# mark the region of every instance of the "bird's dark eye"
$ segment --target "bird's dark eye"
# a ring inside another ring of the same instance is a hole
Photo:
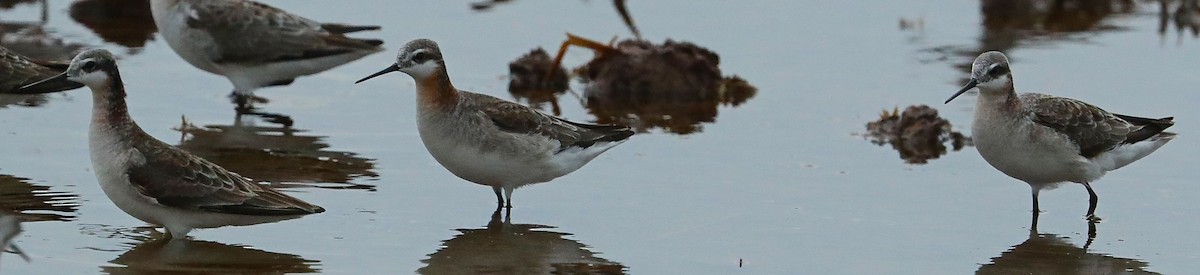
[[[90,72],[95,70],[97,65],[96,62],[92,61],[86,61],[81,67],[82,70]]]
[[[998,76],[1003,75],[1009,73],[1009,68],[1006,66],[1000,65],[992,68],[988,71],[988,75],[993,76]]]
[[[413,55],[412,60],[414,63],[419,64],[429,60],[430,59],[430,55],[426,52],[418,52]]]

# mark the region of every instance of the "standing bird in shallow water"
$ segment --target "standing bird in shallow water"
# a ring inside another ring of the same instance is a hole
[[[1065,182],[1082,183],[1090,194],[1090,202],[1087,217],[1092,220],[1098,220],[1094,214],[1098,198],[1089,183],[1101,178],[1107,171],[1118,169],[1150,154],[1175,137],[1174,133],[1162,132],[1173,124],[1172,117],[1153,119],[1114,114],[1079,100],[1034,93],[1016,94],[1008,59],[1001,52],[991,51],[982,54],[974,60],[970,82],[946,101],[947,103],[972,88],[979,89],[972,130],[974,144],[983,158],[992,166],[1009,176],[1026,182],[1032,187],[1033,221],[1031,229],[1035,229],[1038,215],[1038,194],[1043,189],[1052,189]]]
[[[120,209],[138,219],[152,224],[164,226],[173,238],[185,238],[192,229],[275,222],[323,212],[323,208],[305,202],[255,182],[198,157],[160,141],[145,133],[129,116],[125,101],[126,93],[114,58],[107,50],[87,50],[76,56],[65,73],[45,81],[65,79],[85,84],[93,91],[93,112],[89,135],[89,147],[93,168],[102,190]]]
[[[255,90],[262,87],[288,85],[297,77],[315,74],[383,50],[381,40],[348,38],[346,33],[368,30],[378,30],[379,26],[356,26],[321,23],[257,2],[242,0],[151,0],[152,15],[160,32],[173,50],[192,65],[205,71],[227,77],[235,87],[231,96],[242,112],[250,112]]]
[[[396,63],[381,71],[361,79],[357,83],[391,72],[399,71],[410,75],[417,83],[418,125],[420,137],[430,154],[443,166],[458,177],[475,183],[492,187],[500,206],[510,207],[513,189],[529,184],[545,182],[577,170],[600,154],[621,143],[634,134],[628,127],[609,125],[595,125],[572,122],[542,113],[529,107],[490,96],[458,90],[451,84],[442,55],[436,43],[426,38],[408,42],[399,52]]]

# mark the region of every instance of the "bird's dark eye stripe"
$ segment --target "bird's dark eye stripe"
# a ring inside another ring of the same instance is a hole
[[[1005,74],[1009,72],[1009,70],[1007,66],[996,66],[989,70],[988,74],[994,76]]]
[[[415,54],[412,59],[415,63],[422,63],[430,58],[428,54],[424,52],[420,52]]]
[[[96,67],[96,62],[92,61],[87,61],[80,67],[84,70],[87,71],[91,71],[95,69]]]

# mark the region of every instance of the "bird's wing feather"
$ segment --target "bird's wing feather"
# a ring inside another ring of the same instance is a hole
[[[1078,100],[1039,94],[1023,94],[1021,100],[1032,113],[1032,118],[1034,122],[1052,129],[1064,135],[1079,146],[1080,155],[1090,158],[1110,149],[1126,141],[1130,133],[1140,130],[1142,126],[1134,125],[1102,109]]]
[[[321,23],[263,4],[251,1],[195,1],[184,7],[189,17],[187,21],[188,27],[203,30],[209,33],[218,44],[218,48],[209,58],[218,63],[251,64],[309,59],[346,53],[359,50],[376,49],[380,41],[349,38],[337,32],[330,32],[323,28]]]
[[[156,140],[136,146],[146,162],[128,168],[126,172],[130,181],[141,194],[156,199],[160,204],[173,207],[214,212],[253,215],[293,215],[319,213],[321,208],[262,186],[248,179],[205,160]]]
[[[610,142],[623,140],[634,134],[628,127],[608,125],[596,125],[572,122],[543,113],[526,106],[485,95],[470,93],[463,93],[461,95],[475,97],[472,101],[479,105],[480,112],[489,119],[496,126],[503,131],[517,134],[538,135],[560,142],[560,151],[573,147],[587,148],[598,142]]]

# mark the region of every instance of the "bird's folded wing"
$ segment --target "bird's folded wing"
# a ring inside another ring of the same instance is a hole
[[[560,143],[560,151],[573,147],[587,148],[598,142],[619,141],[629,137],[633,133],[627,127],[619,126],[585,124],[572,122],[543,113],[526,106],[506,101],[486,95],[464,93],[464,95],[477,97],[474,102],[480,104],[479,110],[501,130],[512,133],[543,136]]]
[[[1032,113],[1033,121],[1065,135],[1079,147],[1080,155],[1090,158],[1121,144],[1129,134],[1142,128],[1129,123],[1108,112],[1084,102],[1072,99],[1038,94],[1024,94],[1022,98],[1023,104],[1027,104]]]
[[[145,162],[128,168],[126,172],[130,182],[143,195],[157,200],[159,204],[179,208],[204,211],[251,215],[292,215],[316,213],[323,209],[261,186],[244,177],[220,167],[210,162],[160,142],[155,141],[137,148],[144,156]]]
[[[209,58],[216,63],[251,64],[310,59],[377,47],[371,41],[348,38],[340,33],[326,31],[321,23],[263,4],[250,1],[196,1],[181,7],[188,16],[187,23],[188,27],[207,31],[216,43],[218,48],[210,53]]]

